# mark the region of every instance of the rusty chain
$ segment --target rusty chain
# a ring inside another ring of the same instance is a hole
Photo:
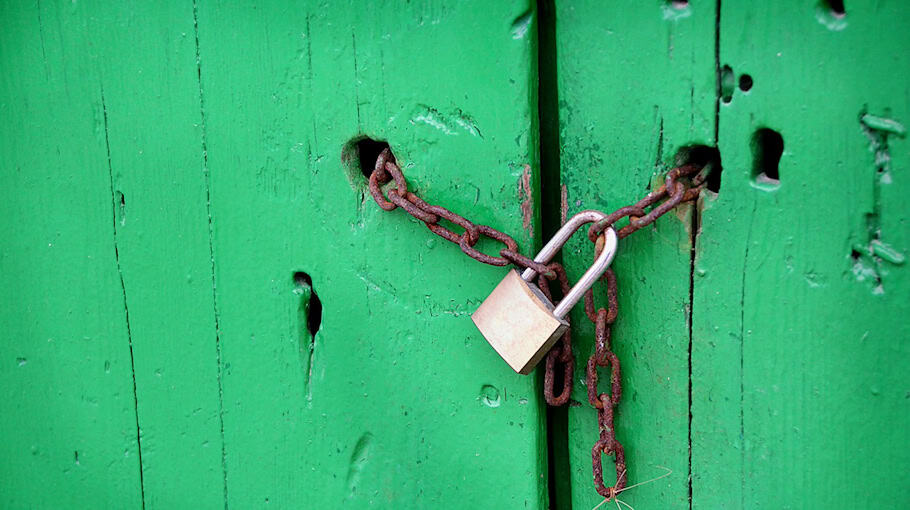
[[[381,152],[369,177],[369,191],[376,202],[383,210],[390,211],[399,207],[426,225],[431,232],[459,246],[466,255],[483,263],[495,266],[505,266],[511,263],[521,268],[533,268],[538,274],[538,287],[550,301],[555,303],[550,285],[555,282],[563,296],[569,291],[570,285],[564,268],[560,263],[541,264],[519,253],[517,244],[512,237],[488,226],[477,224],[440,206],[429,204],[410,191],[406,180],[389,149]],[[592,449],[592,462],[595,488],[600,495],[610,500],[625,488],[627,483],[624,449],[615,436],[614,415],[622,393],[620,362],[611,349],[611,329],[618,315],[617,282],[615,272],[609,268],[603,276],[607,290],[607,307],[595,308],[593,288],[587,290],[584,299],[585,315],[595,324],[595,348],[586,365],[586,383],[589,402],[597,412],[599,436]],[[660,217],[682,203],[696,200],[704,186],[707,176],[706,167],[688,164],[676,167],[667,172],[664,184],[633,205],[622,207],[589,226],[588,237],[595,245],[595,260],[603,248],[603,231],[613,225],[620,239],[653,223]],[[575,364],[570,327],[545,357],[544,394],[547,405],[560,406],[569,402],[573,386]],[[497,257],[486,254],[474,248],[482,235],[504,244]],[[614,456],[616,480],[612,486],[606,486],[603,479],[602,455]],[[598,393],[599,367],[610,367],[610,391]],[[465,230],[459,234],[439,224],[442,218]],[[554,394],[558,364],[561,368],[560,372],[562,385],[558,394]],[[382,185],[394,180],[394,186],[383,195]],[[629,222],[620,228],[615,224],[626,218]]]

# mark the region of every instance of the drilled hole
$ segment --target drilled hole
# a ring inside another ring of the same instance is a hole
[[[730,66],[724,65],[721,70],[721,76],[720,89],[721,101],[726,104],[731,102],[735,88],[735,76]]]
[[[719,192],[721,181],[722,166],[719,152],[717,148],[705,145],[690,145],[682,148],[677,154],[676,160],[678,165],[691,164],[702,167],[709,167],[709,172],[706,182],[707,189],[716,193]]]
[[[320,329],[322,317],[322,305],[320,300],[313,287],[311,277],[306,272],[295,272],[293,278],[297,292],[304,296],[300,306],[301,322],[305,322],[307,330],[312,339]],[[308,292],[309,298],[305,299]]]
[[[844,2],[843,0],[823,0],[823,5],[828,8],[833,16],[837,17],[844,17],[846,14]]]
[[[784,148],[784,142],[782,136],[776,131],[767,128],[763,128],[756,131],[752,139],[753,163],[753,177],[756,182],[762,182],[774,184],[779,184],[780,180],[779,169],[779,164]]]
[[[744,92],[748,92],[753,86],[753,81],[752,77],[748,74],[742,74],[739,79],[739,86],[740,90]]]
[[[385,149],[391,148],[387,142],[366,137],[357,137],[349,142],[343,147],[341,157],[342,161],[347,168],[352,179],[359,174],[368,179],[375,167],[376,161],[380,153]],[[395,162],[394,157],[390,160]]]

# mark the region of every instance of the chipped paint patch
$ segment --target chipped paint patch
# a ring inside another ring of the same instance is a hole
[[[512,39],[518,40],[525,38],[533,24],[533,11],[529,9],[515,19],[512,24],[510,32]]]
[[[521,204],[522,222],[523,227],[532,239],[534,236],[533,224],[532,220],[534,211],[534,202],[531,184],[531,169],[530,165],[525,165],[519,181],[519,195],[522,200]]]
[[[568,215],[568,209],[567,186],[562,183],[560,193],[560,225],[565,225]]]

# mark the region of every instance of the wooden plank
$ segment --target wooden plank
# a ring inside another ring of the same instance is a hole
[[[843,19],[812,3],[767,2],[759,9],[743,2],[723,2],[721,17],[720,60],[731,68],[731,103],[721,105],[719,141],[725,169],[720,195],[707,203],[697,248],[693,364],[693,503],[696,508],[833,508],[852,506],[889,508],[905,506],[910,497],[906,476],[910,463],[907,394],[910,381],[906,368],[910,331],[910,278],[905,261],[910,244],[906,198],[909,191],[910,143],[895,126],[910,123],[910,89],[902,73],[909,67],[910,17],[906,3],[858,1],[847,3]],[[773,144],[755,148],[754,137],[762,127],[778,132],[784,140],[777,187],[753,177],[758,153],[772,154]],[[745,73],[751,77],[752,88],[744,93],[736,84]],[[865,113],[895,121],[860,120]]]
[[[700,4],[679,8],[659,3],[633,7],[593,2],[557,2],[556,29],[561,171],[566,216],[584,209],[611,211],[640,199],[654,184],[654,178],[668,171],[681,147],[693,144],[712,145],[714,130],[714,6]],[[614,266],[619,281],[619,318],[613,330],[614,349],[622,363],[624,391],[616,420],[618,439],[625,445],[629,485],[664,474],[658,466],[667,466],[674,474],[659,481],[624,493],[619,498],[637,508],[684,508],[688,502],[688,396],[689,298],[691,206],[686,206],[620,242]],[[583,367],[593,350],[593,326],[579,309],[572,314],[573,341],[578,362],[573,399],[583,404],[569,409],[568,425],[571,495],[560,494],[561,506],[570,499],[573,508],[591,508],[602,501],[592,485],[591,449],[598,433],[595,412],[587,401]],[[572,280],[576,279],[590,263],[593,247],[581,233],[563,253]],[[606,473],[612,472],[612,461],[604,459]]]
[[[78,7],[66,10],[4,1],[0,6],[0,66],[6,71],[0,74],[0,180],[0,215],[2,288],[0,360],[0,506],[7,508],[82,508],[141,507],[141,490],[137,424],[125,298],[117,257],[114,210],[99,69],[87,46],[86,19]]]
[[[112,190],[115,197],[115,225],[120,266],[129,308],[129,323],[134,359],[142,453],[144,500],[145,508],[173,508],[190,502],[209,509],[225,505],[222,455],[219,365],[214,306],[212,255],[210,249],[207,177],[205,171],[193,6],[189,3],[166,5],[106,4],[79,8],[87,22],[84,30],[88,39],[83,51],[91,50],[103,90]]]
[[[362,135],[388,140],[413,187],[423,197],[515,235],[524,251],[530,251],[540,231],[523,231],[523,220],[536,229],[536,217],[522,218],[522,202],[536,199],[536,193],[520,192],[523,178],[536,182],[537,155],[534,15],[527,1],[498,2],[363,3],[351,8],[260,4],[200,3],[198,20],[208,169],[211,173],[217,292],[223,360],[224,415],[228,502],[235,509],[262,506],[336,508],[372,504],[385,507],[458,506],[543,508],[546,504],[545,451],[539,390],[533,378],[516,375],[479,336],[468,316],[506,272],[466,259],[457,247],[436,238],[402,212],[384,213],[371,200],[355,158],[342,161],[342,147]],[[323,306],[314,337],[306,326],[312,305],[300,301],[313,291]]]

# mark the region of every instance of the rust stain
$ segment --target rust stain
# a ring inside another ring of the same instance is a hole
[[[531,169],[530,165],[525,165],[519,183],[519,193],[522,199],[521,208],[523,228],[528,232],[530,237],[534,237],[533,223],[532,222],[534,207],[533,195],[531,187]]]
[[[568,209],[567,186],[564,184],[562,184],[560,194],[560,225],[565,225],[567,219],[568,213]]]

